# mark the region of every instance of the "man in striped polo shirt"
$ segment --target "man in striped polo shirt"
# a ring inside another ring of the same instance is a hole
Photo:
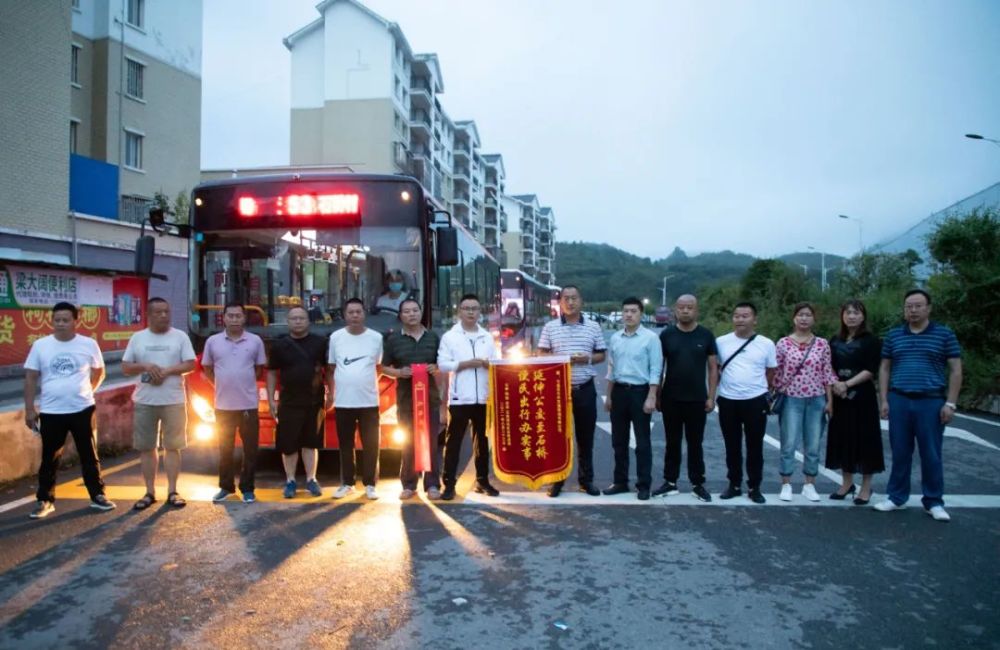
[[[929,319],[931,311],[931,297],[926,291],[915,289],[906,293],[904,300],[904,324],[891,329],[883,344],[879,378],[882,418],[889,420],[889,436],[892,453],[892,467],[887,488],[887,499],[873,507],[882,512],[904,509],[909,498],[911,467],[915,439],[921,458],[922,505],[931,517],[939,521],[949,521],[950,517],[943,506],[943,479],[942,446],[944,428],[953,418],[962,381],[961,351],[953,330]]]
[[[578,470],[579,490],[591,496],[600,496],[600,490],[593,485],[594,476],[592,455],[597,414],[594,364],[604,361],[606,346],[602,331],[596,322],[584,318],[582,314],[583,299],[579,288],[573,284],[562,288],[560,300],[562,316],[546,323],[540,336],[538,347],[541,352],[569,356],[571,365],[572,401],[573,418],[578,454]],[[558,497],[565,483],[561,481],[550,486],[548,497]]]

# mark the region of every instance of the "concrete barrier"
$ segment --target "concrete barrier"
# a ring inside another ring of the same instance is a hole
[[[36,474],[40,464],[41,438],[24,425],[24,408],[8,408],[0,410],[0,482],[8,482]],[[100,455],[114,454],[132,448],[132,433],[133,403],[130,399],[136,383],[130,382],[102,387],[96,395],[97,435]],[[67,435],[67,441],[63,456],[63,463],[76,462],[77,453],[71,436]]]

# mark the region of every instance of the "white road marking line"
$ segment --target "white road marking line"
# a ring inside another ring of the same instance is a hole
[[[639,501],[634,493],[609,496],[592,497],[581,493],[565,492],[557,498],[550,498],[541,492],[516,492],[502,491],[500,496],[492,497],[471,493],[465,497],[464,503],[489,506],[630,506],[668,507],[673,506],[752,507],[847,508],[861,510],[870,510],[871,506],[855,506],[851,500],[839,501],[824,499],[819,502],[810,502],[796,493],[792,502],[782,502],[776,494],[766,494],[767,503],[755,504],[745,496],[723,501],[716,497],[710,502],[703,502],[688,493],[670,497],[655,497],[647,501]],[[1000,508],[1000,495],[955,495],[945,494],[946,508]],[[920,495],[911,497],[907,504],[910,508],[921,509]]]
[[[611,436],[612,430],[610,422],[597,422],[597,426],[603,430]],[[632,450],[636,448],[636,444],[634,432],[630,429],[630,437],[629,446]]]
[[[944,436],[964,440],[996,451],[1000,451],[1000,447],[964,429],[950,426],[945,426]],[[888,431],[888,421],[884,420],[880,420],[882,430]]]
[[[959,413],[955,413],[955,417],[962,418],[989,425],[996,427],[1000,427],[1000,422],[963,414]]]
[[[33,496],[25,497],[0,506],[0,514],[20,507],[28,504],[35,503],[37,499]]]

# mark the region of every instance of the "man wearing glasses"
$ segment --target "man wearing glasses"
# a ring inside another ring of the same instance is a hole
[[[460,321],[443,335],[438,353],[438,366],[441,371],[451,373],[448,394],[450,420],[446,435],[443,481],[445,488],[441,496],[443,500],[454,500],[457,467],[466,429],[471,421],[473,430],[473,453],[476,472],[475,492],[497,497],[500,492],[489,483],[489,445],[486,433],[486,408],[488,392],[488,371],[490,359],[500,358],[492,335],[478,324],[481,311],[480,301],[475,294],[465,294],[459,303]]]

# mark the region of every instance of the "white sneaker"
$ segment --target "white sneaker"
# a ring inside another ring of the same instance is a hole
[[[332,499],[341,499],[353,493],[355,489],[353,485],[345,485],[340,486],[333,494]]]
[[[790,483],[786,483],[782,485],[782,487],[779,496],[780,500],[788,502],[792,501],[793,496],[793,492],[792,487]]]
[[[905,508],[905,504],[903,505],[898,505],[893,502],[888,498],[883,501],[873,506],[874,509],[881,512],[889,512],[897,510],[901,510]]]
[[[379,497],[376,491],[375,486],[369,485],[365,487],[365,494],[368,500],[377,500]]]
[[[926,511],[933,519],[937,521],[946,522],[950,521],[950,516],[944,508],[944,507],[939,505],[937,506],[933,506]]]
[[[820,502],[820,497],[815,488],[814,484],[810,483],[803,484],[803,486],[801,494],[811,502]]]

